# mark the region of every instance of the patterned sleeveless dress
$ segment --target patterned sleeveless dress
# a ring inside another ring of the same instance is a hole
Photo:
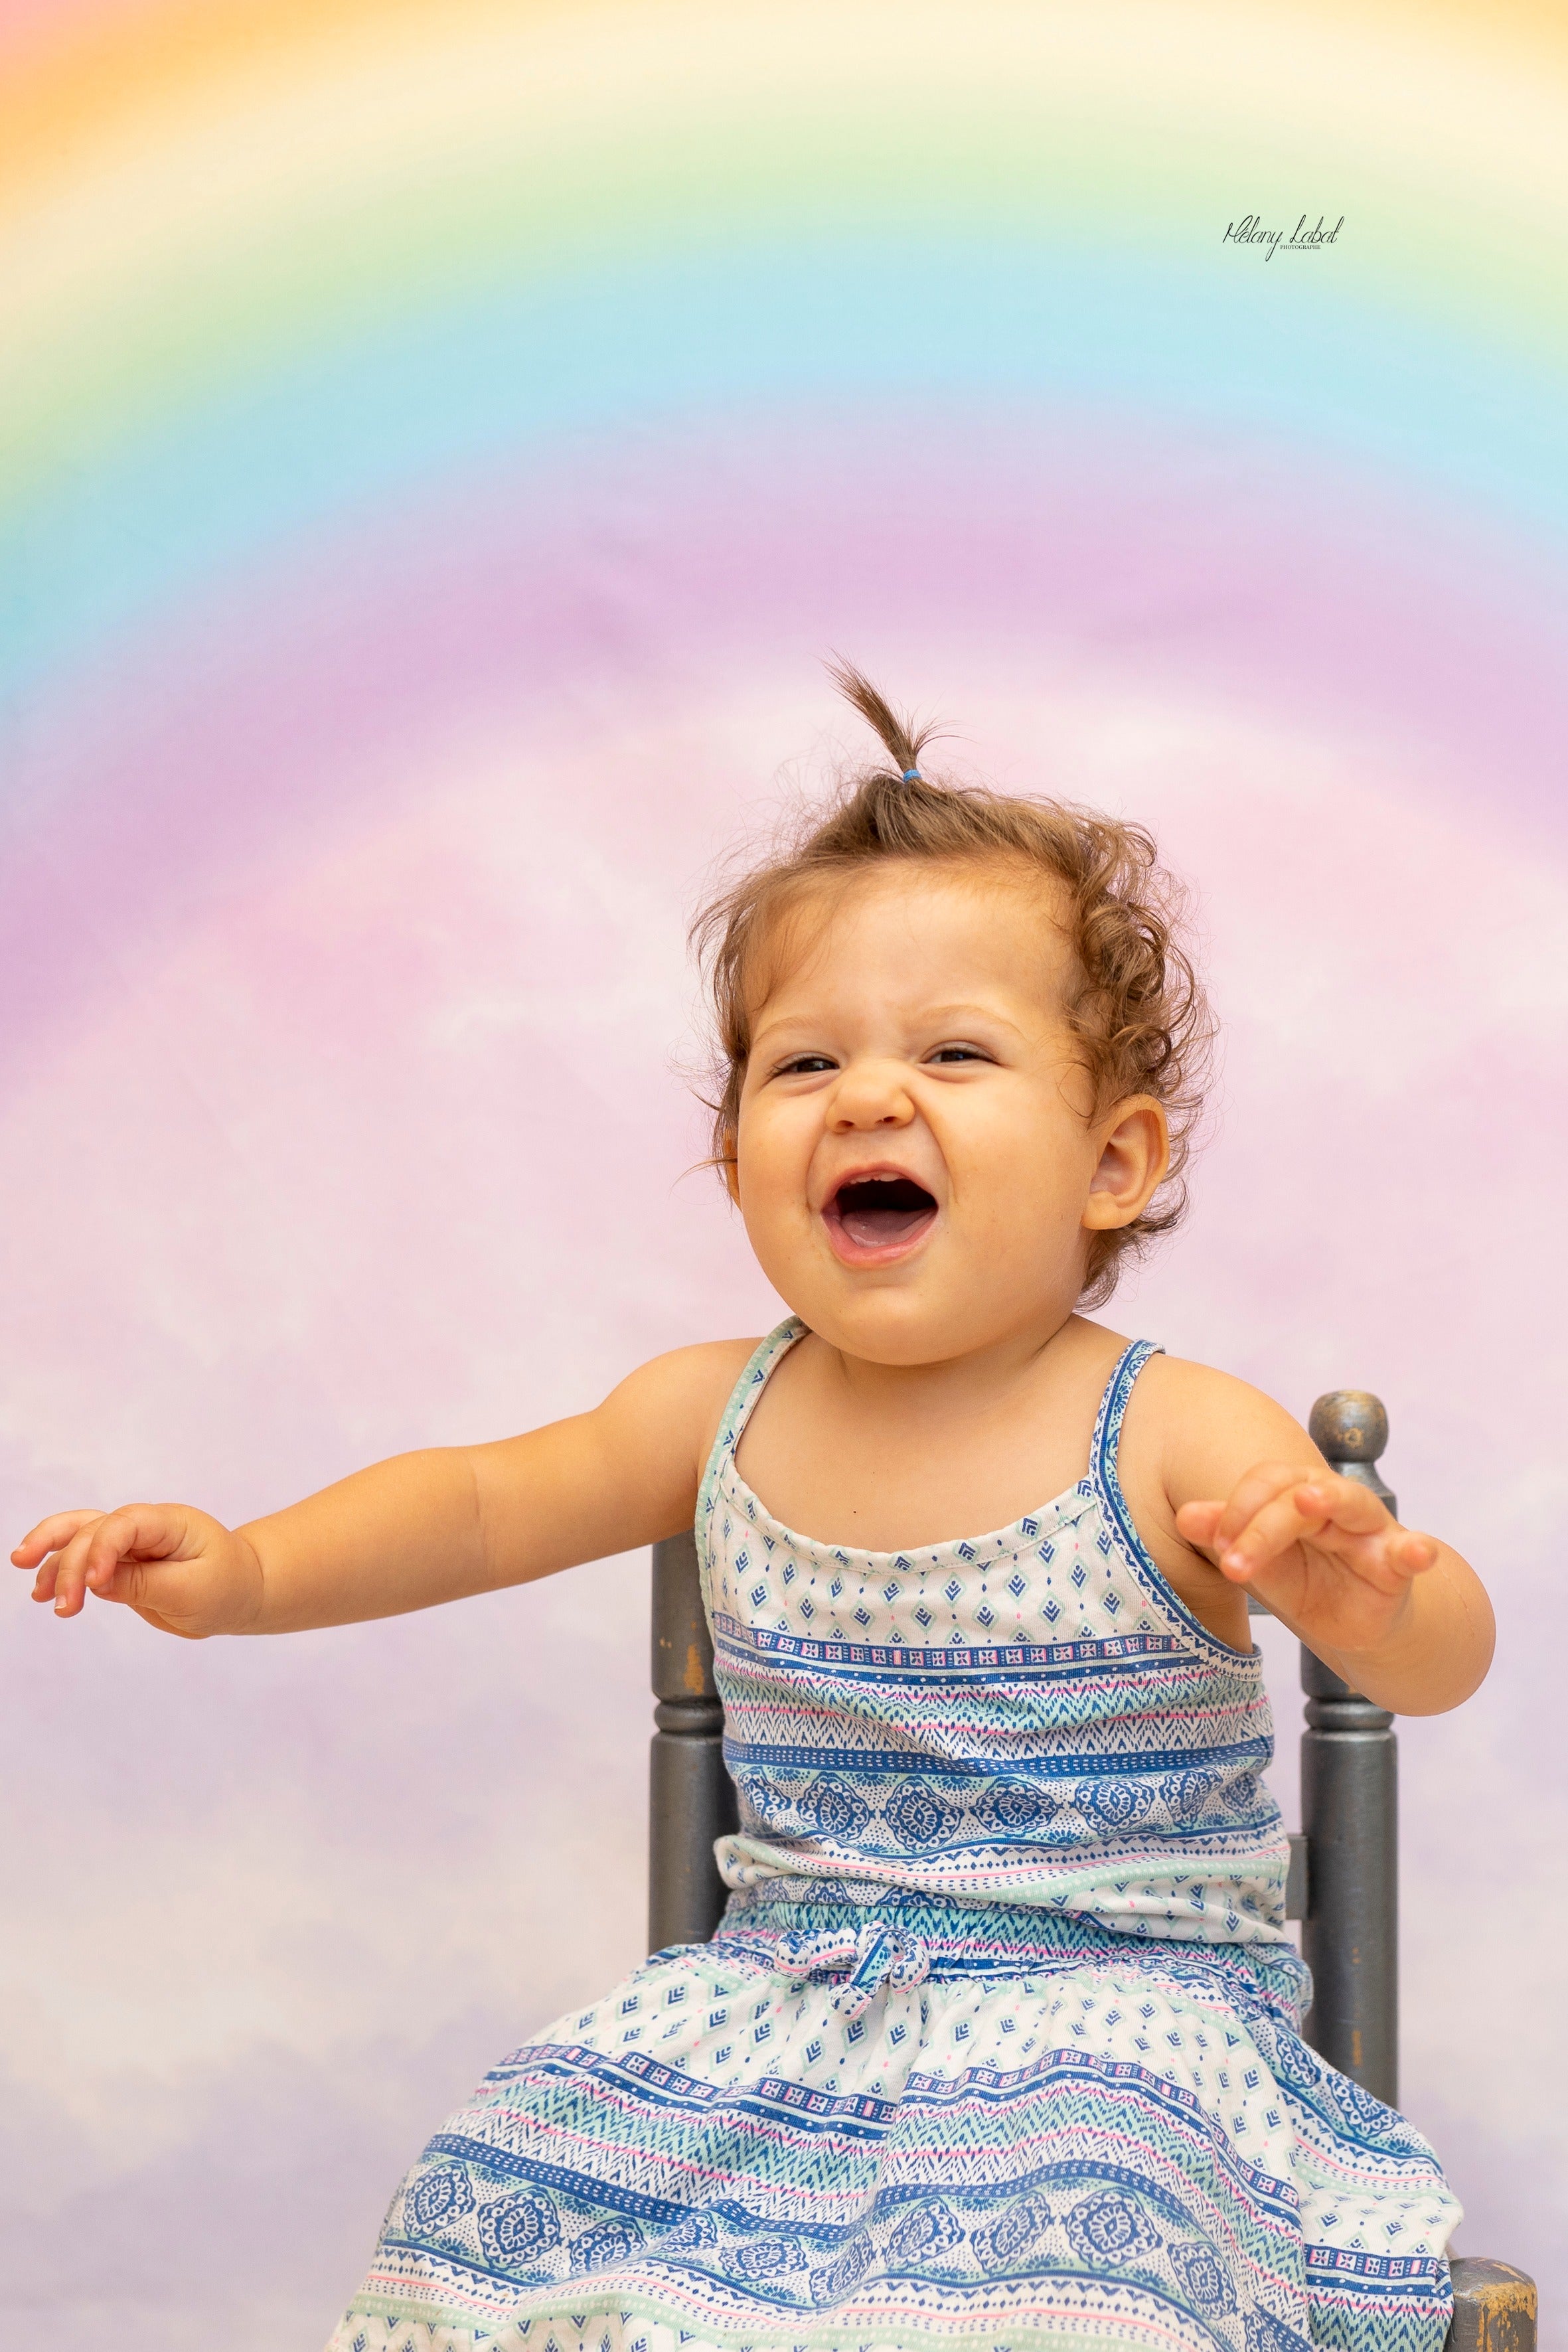
[[[1176,1598],[1131,1523],[1116,1472],[1118,1431],[1149,1343],[1123,1354],[1100,1407],[1087,1476],[1005,1531],[888,1555],[820,1544],[776,1523],[736,1470],[736,1444],[771,1370],[803,1329],[792,1320],[763,1341],[734,1390],[699,1500],[697,1529],[742,1825],[718,1850],[731,1899],[712,1943],[671,1948],[508,2057],[431,2141],[393,2200],[374,2260],[329,2352],[914,2352],[1147,2347],[1149,2352],[1440,2352],[1451,2305],[1444,2247],[1460,2211],[1422,2137],[1305,2046],[1298,2032],[1308,1978],[1282,1927],[1286,1842],[1261,1774],[1273,1751],[1259,1657],[1220,1643]]]

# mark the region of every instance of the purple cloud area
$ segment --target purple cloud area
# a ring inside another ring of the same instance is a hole
[[[1394,1423],[1388,1468],[1408,1514],[1468,1549],[1496,1591],[1503,1633],[1493,1680],[1466,1710],[1403,1728],[1406,2106],[1437,2141],[1470,2211],[1459,2243],[1533,2267],[1562,2306],[1568,2077],[1557,1978],[1568,1904],[1545,1862],[1568,1838],[1556,1747],[1565,1302],[1552,1190],[1563,1150],[1568,875],[1560,821],[1562,573],[1479,518],[1226,438],[998,411],[737,421],[560,456],[551,474],[466,484],[259,563],[37,693],[22,722],[0,909],[7,935],[5,1277],[13,1335],[0,1379],[6,1508],[16,1527],[63,1502],[175,1493],[237,1518],[405,1445],[494,1434],[578,1408],[656,1350],[777,1318],[701,1156],[684,920],[716,856],[860,748],[814,663],[832,647],[953,721],[952,767],[1136,813],[1191,880],[1227,1046],[1191,1224],[1105,1317],[1259,1381],[1299,1412],[1335,1384],[1379,1389]],[[14,1818],[0,1963],[10,2311],[61,2352],[312,2352],[354,2280],[401,2169],[486,2065],[639,1957],[646,1738],[646,1563],[633,1559],[422,1617],[269,1643],[177,1645],[102,1608],[64,1628],[12,1597],[1,1734]],[[1286,1811],[1294,1810],[1294,1659],[1268,1633]]]
[[[8,1051],[100,982],[92,943],[73,982],[29,951],[52,932],[59,861],[93,891],[103,954],[273,858],[291,864],[300,830],[332,823],[361,792],[385,793],[377,751],[455,713],[529,712],[543,736],[586,696],[620,706],[629,728],[788,646],[805,673],[813,654],[841,641],[1027,646],[1034,681],[1092,671],[1203,693],[1301,729],[1398,740],[1424,757],[1428,792],[1473,808],[1482,777],[1494,816],[1561,837],[1561,798],[1550,787],[1560,728],[1564,588],[1560,551],[1501,534],[1489,516],[1426,503],[1384,477],[1312,464],[1227,427],[1173,437],[1168,421],[996,408],[731,419],[554,454],[547,469],[466,481],[306,549],[289,545],[192,610],[157,614],[96,667],[37,695],[22,722],[0,922],[31,982]],[[663,845],[667,812],[616,782],[618,826],[645,816]]]

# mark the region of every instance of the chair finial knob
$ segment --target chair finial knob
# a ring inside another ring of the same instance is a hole
[[[1374,1464],[1384,1453],[1388,1440],[1388,1418],[1381,1400],[1369,1391],[1340,1390],[1318,1397],[1309,1418],[1309,1434],[1329,1463]]]

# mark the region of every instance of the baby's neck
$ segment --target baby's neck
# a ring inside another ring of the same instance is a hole
[[[838,1391],[846,1409],[870,1421],[887,1414],[906,1428],[933,1418],[951,1427],[952,1416],[984,1416],[1005,1405],[1077,1355],[1098,1328],[1070,1310],[1058,1310],[952,1356],[911,1362],[889,1361],[860,1355],[815,1336],[807,1344],[819,1352],[813,1374],[826,1391]]]

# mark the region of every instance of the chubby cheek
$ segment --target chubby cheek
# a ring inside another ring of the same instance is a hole
[[[764,1241],[775,1248],[799,1243],[810,1223],[806,1203],[806,1182],[810,1165],[811,1137],[795,1132],[790,1121],[766,1110],[750,1111],[743,1102],[737,1138],[733,1191],[754,1246],[762,1255]]]
[[[825,1270],[821,1262],[825,1251],[797,1195],[763,1182],[748,1183],[742,1175],[739,1203],[752,1255],[771,1286],[794,1311],[808,1315],[818,1296]]]
[[[1086,1140],[1076,1132],[1064,1133],[1051,1122],[972,1139],[960,1165],[952,1167],[954,1206],[963,1223],[993,1265],[1032,1265],[1069,1255],[1081,1244],[1081,1217],[1092,1172]]]

